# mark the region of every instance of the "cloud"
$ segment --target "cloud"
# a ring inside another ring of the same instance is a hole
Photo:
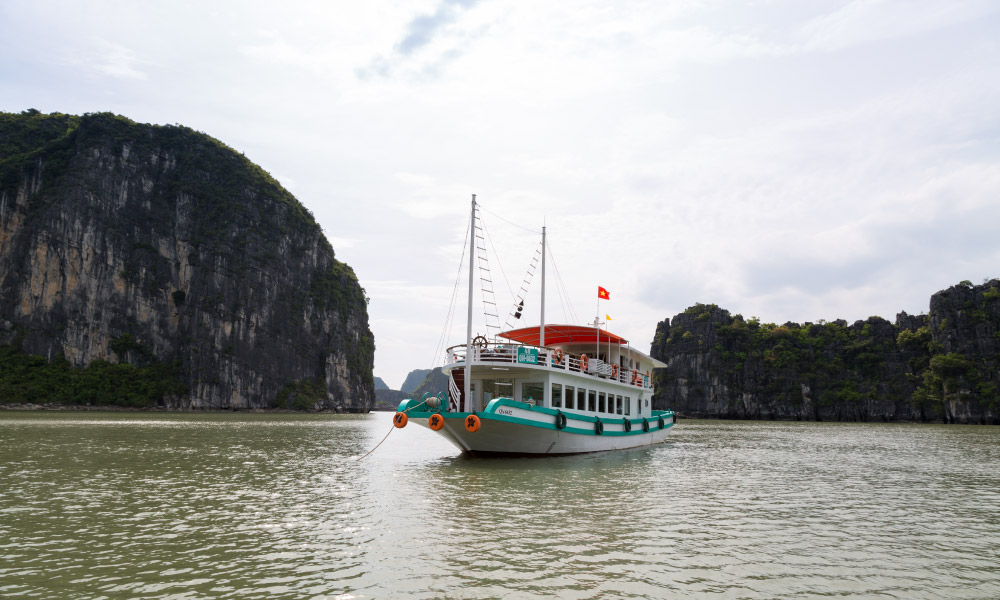
[[[910,0],[902,1],[880,0],[853,0],[828,13],[810,20],[801,27],[800,33],[803,46],[809,49],[831,51],[862,44],[919,34],[964,22],[972,21],[997,11],[995,3],[976,0],[940,2],[933,0]]]
[[[433,12],[416,16],[406,25],[403,37],[394,46],[390,56],[376,56],[366,67],[356,70],[356,75],[364,81],[373,77],[388,77],[398,67],[432,44],[449,26],[453,24],[464,11],[474,6],[479,0],[442,0]],[[426,61],[418,71],[423,75],[438,75],[443,65],[460,57],[463,53],[455,44],[436,52],[435,56]]]
[[[146,80],[148,75],[139,67],[147,62],[140,59],[133,50],[121,44],[101,38],[91,38],[91,47],[73,55],[66,59],[71,64],[97,74],[118,79]]]
[[[405,36],[394,48],[395,52],[403,56],[408,56],[431,42],[439,30],[455,21],[462,10],[472,7],[479,0],[443,0],[433,13],[415,17],[409,24]]]
[[[421,174],[403,172],[395,174],[395,179],[408,189],[401,200],[396,203],[396,207],[406,214],[416,219],[427,220],[456,215],[462,212],[460,207],[465,206],[471,201],[471,187],[458,183],[443,184],[438,182],[431,176]]]

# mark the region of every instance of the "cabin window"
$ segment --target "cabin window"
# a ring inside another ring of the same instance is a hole
[[[620,395],[616,395],[616,410],[617,414],[622,415],[624,412],[623,401],[623,397]]]
[[[541,382],[523,382],[521,385],[521,401],[531,404],[542,405],[544,397],[544,384]]]
[[[631,401],[630,397],[625,396],[625,414],[630,416],[631,412]],[[641,414],[641,407],[639,413]]]
[[[604,392],[600,392],[598,396],[598,412],[602,413],[607,412],[606,394]]]
[[[574,387],[570,386],[565,386],[565,408],[570,409],[575,409],[575,392]]]
[[[555,408],[562,408],[562,385],[558,383],[553,383],[551,389],[551,406]]]
[[[597,395],[595,390],[588,390],[588,410],[591,412],[596,412],[597,408]]]
[[[586,410],[587,406],[586,401],[586,390],[583,388],[577,388],[577,401],[576,408],[579,410]]]
[[[488,404],[493,398],[502,397],[513,399],[514,395],[513,380],[509,378],[500,378],[496,379],[485,379],[481,381],[481,385],[483,392],[483,405]]]

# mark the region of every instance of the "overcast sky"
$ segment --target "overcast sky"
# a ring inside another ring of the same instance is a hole
[[[546,223],[550,246],[572,310],[564,309],[553,275],[548,281],[547,322],[587,322],[595,317],[598,284],[612,292],[599,311],[612,317],[611,328],[647,353],[657,323],[700,301],[773,322],[848,319],[927,312],[930,294],[966,279],[977,283],[1000,274],[1000,3],[994,1],[667,1],[574,2],[465,0],[330,2],[62,2],[4,0],[0,2],[0,111],[115,112],[140,122],[184,124],[224,141],[270,172],[316,215],[340,259],[352,265],[370,297],[369,313],[377,344],[375,374],[397,388],[409,370],[440,364],[437,349],[456,278],[472,193],[484,203],[486,226],[500,256],[490,262],[503,315],[512,299],[498,266],[516,292],[537,241],[535,231]],[[448,344],[464,341],[465,287],[458,292],[457,316]],[[537,277],[524,315],[528,325],[538,323]]]

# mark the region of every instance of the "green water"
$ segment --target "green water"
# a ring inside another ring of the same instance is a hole
[[[467,460],[433,433],[413,425],[395,432],[369,457],[356,461],[391,431],[390,414],[351,416],[223,414],[0,413],[0,597],[7,598],[690,598],[1000,598],[1000,427],[682,421],[666,444],[651,449],[564,458]]]

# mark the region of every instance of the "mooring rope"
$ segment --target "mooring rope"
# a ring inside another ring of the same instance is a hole
[[[393,423],[389,431],[386,435],[377,445],[364,455],[356,459],[356,461],[359,461],[366,457],[376,450],[388,437],[392,433],[394,429],[397,429]],[[401,412],[405,413],[427,403],[426,397],[422,402],[406,409]]]

